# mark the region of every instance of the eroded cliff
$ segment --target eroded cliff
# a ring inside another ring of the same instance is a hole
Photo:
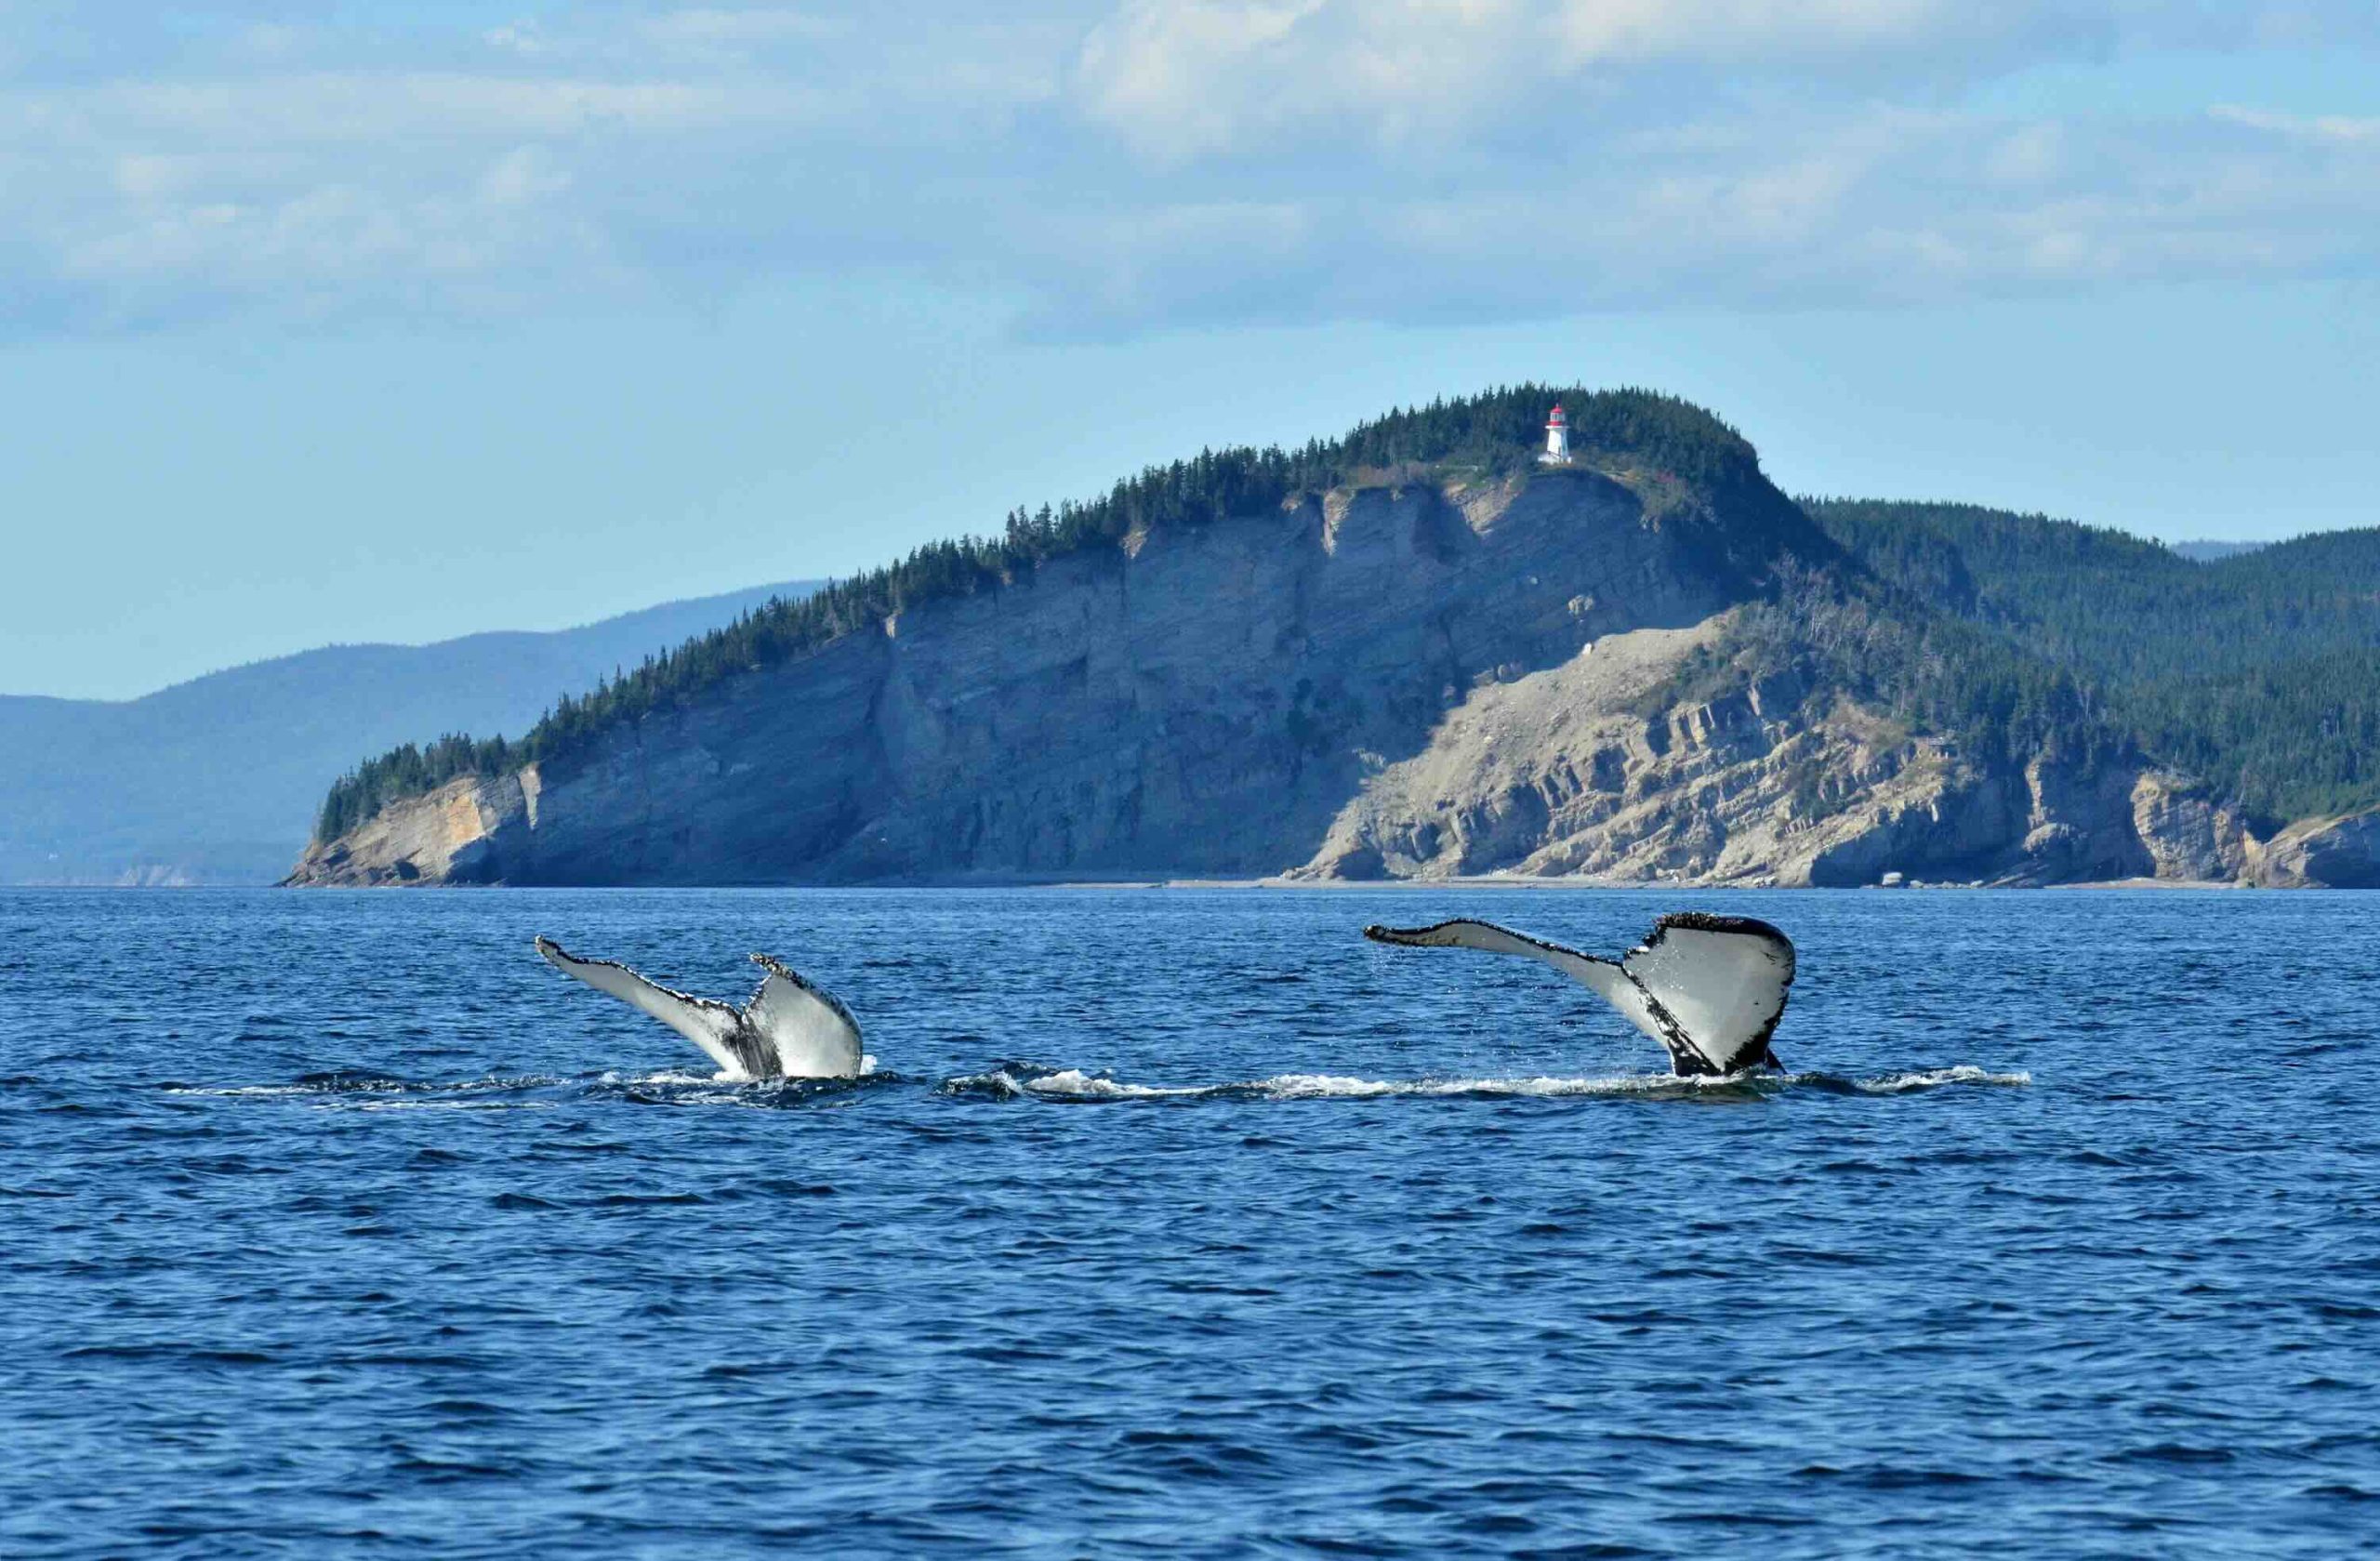
[[[1437,725],[1422,751],[1368,775],[1297,878],[1448,878],[1490,873],[1590,880],[1794,887],[1874,885],[1888,877],[2014,885],[2145,879],[2291,884],[2329,881],[2303,869],[2347,825],[2310,836],[2290,854],[2267,851],[2235,813],[2208,802],[2186,778],[2142,763],[2069,767],[2040,757],[2022,766],[1979,764],[1942,739],[1914,736],[1896,719],[1792,674],[1755,681],[1708,700],[1673,700],[1697,653],[1725,644],[1727,614],[1685,629],[1623,632],[1590,645],[1567,663],[1475,690]]]
[[[1586,644],[1618,632],[1702,624],[1748,590],[1747,561],[1777,543],[1710,512],[1655,512],[1626,484],[1576,470],[1498,482],[1346,490],[1208,526],[1156,531],[1046,562],[998,589],[931,602],[785,664],[725,681],[706,697],[621,726],[568,766],[453,783],[308,852],[295,881],[740,882],[873,880],[971,874],[1269,873],[1308,860],[1378,761],[1411,755],[1475,687],[1567,663]]]
[[[1797,885],[1874,883],[1886,875],[2000,883],[2142,878],[2321,882],[2366,843],[2350,819],[2260,844],[2241,819],[2149,763],[1981,762],[1801,673],[1712,678],[1735,618],[1778,555],[1822,556],[1830,545],[1784,523],[1782,501],[1732,505],[1653,475],[1574,469],[1517,477],[1348,487],[1201,526],[1146,530],[1019,572],[999,587],[930,600],[613,728],[569,759],[452,781],[308,851],[294,883],[712,884],[1130,876],[1437,878],[1498,873],[1584,880]]]

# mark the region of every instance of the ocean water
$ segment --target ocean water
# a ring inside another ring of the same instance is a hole
[[[0,1556],[2338,1556],[2380,1551],[2380,896],[2106,893],[1112,892],[0,893]],[[1802,977],[1776,1044],[1792,1075],[1753,1083],[1671,1083],[1653,1047],[1549,970],[1513,959],[1366,945],[1361,925],[1476,914],[1615,953],[1667,908],[1765,915],[1798,941]],[[538,932],[688,988],[741,999],[752,948],[776,952],[852,1003],[878,1067],[855,1083],[732,1087],[670,1032],[548,970],[528,946]]]

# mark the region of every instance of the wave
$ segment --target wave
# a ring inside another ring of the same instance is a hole
[[[1291,1101],[1325,1099],[1594,1097],[1758,1100],[1799,1091],[1843,1095],[1891,1096],[1958,1086],[2024,1087],[2032,1083],[2028,1072],[1995,1073],[1969,1064],[1859,1078],[1817,1073],[1689,1078],[1650,1074],[1567,1077],[1375,1078],[1327,1073],[1285,1073],[1251,1080],[1199,1085],[1154,1085],[1117,1079],[1104,1072],[1001,1059],[984,1072],[952,1077],[932,1086],[944,1094],[988,1099],[1091,1103],[1223,1100]],[[307,1075],[288,1083],[217,1087],[165,1085],[165,1093],[241,1098],[311,1097],[371,1109],[421,1108],[439,1105],[489,1108],[507,1104],[494,1097],[569,1091],[641,1104],[792,1106],[881,1088],[929,1084],[931,1080],[877,1069],[870,1056],[857,1078],[749,1080],[674,1068],[630,1075],[611,1070],[596,1076],[532,1075],[429,1082],[349,1070]]]
[[[1683,1078],[1669,1075],[1382,1079],[1319,1073],[1282,1074],[1250,1081],[1196,1086],[1158,1086],[1134,1083],[1083,1070],[1002,1062],[985,1073],[957,1077],[943,1083],[943,1092],[993,1098],[1089,1102],[1226,1099],[1259,1100],[1364,1099],[1389,1097],[1596,1097],[1764,1098],[1798,1090],[1841,1094],[1894,1095],[1955,1086],[2025,1087],[2032,1082],[2028,1072],[1994,1073],[1970,1064],[1859,1078],[1819,1073]]]
[[[2033,1082],[2029,1071],[1994,1073],[1972,1065],[1959,1065],[1948,1067],[1888,1075],[1871,1079],[1848,1081],[1861,1093],[1890,1094],[1957,1085],[1976,1085],[1996,1087],[2028,1087]],[[1829,1077],[1812,1074],[1811,1078]]]
[[[589,1094],[643,1105],[722,1105],[745,1107],[785,1108],[834,1100],[874,1090],[923,1082],[894,1072],[878,1072],[873,1057],[864,1058],[862,1074],[853,1078],[736,1079],[722,1073],[706,1076],[673,1070],[631,1077],[608,1072],[587,1086]]]
[[[538,1090],[566,1085],[573,1081],[560,1076],[484,1077],[477,1079],[435,1081],[408,1079],[360,1070],[336,1070],[306,1075],[284,1084],[206,1087],[175,1083],[161,1087],[168,1094],[230,1097],[258,1097],[434,1094],[441,1095]]]

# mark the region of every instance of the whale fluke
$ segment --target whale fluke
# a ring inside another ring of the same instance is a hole
[[[1368,925],[1363,934],[1373,941],[1406,946],[1452,946],[1538,959],[1602,996],[1640,1029],[1663,1045],[1677,1076],[1727,1075],[1757,1066],[1782,1067],[1769,1045],[1796,972],[1793,946],[1778,928],[1756,919],[1683,913],[1660,916],[1646,940],[1615,962],[1485,922],[1461,919],[1414,930]]]
[[[619,962],[575,957],[547,937],[534,940],[538,953],[558,969],[668,1025],[714,1060],[730,1076],[743,1079],[856,1078],[863,1067],[860,1029],[846,1006],[766,954],[749,956],[767,972],[759,988],[741,1012],[723,1002],[663,987]]]

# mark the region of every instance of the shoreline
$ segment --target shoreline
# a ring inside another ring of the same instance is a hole
[[[1406,879],[1366,880],[1276,878],[1229,879],[1071,880],[966,884],[955,881],[919,887],[1006,887],[1196,889],[1369,890],[1468,890],[1789,893],[2100,891],[2144,890],[2184,892],[2251,891],[2258,886],[2228,880],[2132,879],[2031,884],[1972,882],[1930,882],[1896,885],[1786,886],[1737,883],[1684,883],[1663,880],[1623,881],[1483,875],[1432,880]]]
[[[1306,892],[1502,890],[1531,892],[1813,893],[2069,892],[2149,891],[2191,893],[2262,891],[2266,886],[2232,880],[2136,878],[2039,883],[1927,881],[1888,885],[1787,886],[1741,882],[1720,883],[1482,875],[1433,879],[1328,880],[1275,875],[1242,877],[1128,875],[1113,876],[987,874],[856,882],[791,881],[723,883],[458,884],[430,881],[408,884],[158,883],[31,882],[0,885],[4,891],[176,893],[259,889],[346,890],[601,889],[706,891],[1000,889],[1278,890]]]
[[[2154,890],[2177,892],[2256,891],[2260,886],[2237,881],[2139,878],[2042,883],[1932,881],[1894,885],[1784,886],[1739,882],[1718,883],[1480,875],[1434,879],[1313,879],[1276,875],[1236,877],[1025,875],[998,874],[838,884],[619,885],[607,887],[772,888],[1004,889],[1273,890],[1323,892],[1474,890],[1796,893]]]

